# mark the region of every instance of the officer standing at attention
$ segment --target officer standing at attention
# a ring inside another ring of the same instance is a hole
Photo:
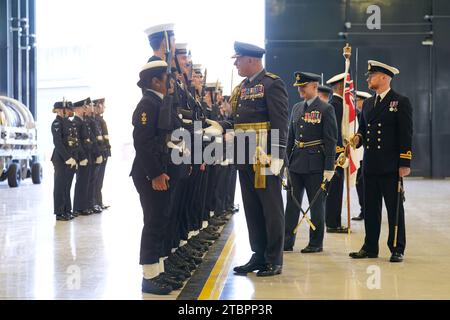
[[[54,201],[54,212],[57,221],[68,221],[74,218],[68,211],[68,201],[71,200],[66,198],[67,178],[69,171],[74,169],[77,165],[76,161],[72,156],[68,146],[67,124],[65,126],[66,109],[67,105],[66,100],[62,102],[55,102],[52,112],[57,114],[56,118],[53,122],[51,128],[54,146],[54,150],[51,159],[54,166],[54,191],[53,195]]]
[[[93,161],[94,161],[91,156],[91,150],[92,142],[90,136],[90,132],[91,128],[84,118],[86,104],[86,100],[81,100],[73,104],[74,111],[75,115],[73,119],[73,122],[77,130],[78,137],[80,142],[80,146],[78,154],[79,166],[76,175],[76,180],[74,196],[74,212],[78,215],[86,216],[92,214],[92,212],[89,207],[88,194],[89,177]]]
[[[344,183],[345,176],[343,167],[336,167],[336,173],[330,183],[328,191],[328,195],[326,201],[326,224],[328,233],[335,233],[348,234],[348,228],[341,225],[341,218],[343,197]],[[331,86],[333,91],[333,95],[329,103],[333,106],[336,118],[338,131],[336,151],[336,161],[341,153],[345,152],[345,149],[343,145],[342,134],[343,102],[343,96],[345,72],[344,73],[336,75],[327,81],[327,85]]]
[[[335,114],[332,106],[318,99],[318,88],[321,77],[317,74],[302,72],[296,72],[294,86],[299,87],[299,92],[304,101],[296,104],[293,108],[289,129],[287,150],[289,162],[289,171],[294,195],[301,204],[302,196],[305,189],[310,203],[320,188],[323,181],[331,181],[334,174],[335,154],[338,130]],[[323,191],[311,208],[311,220],[317,230],[310,230],[309,245],[300,252],[304,253],[315,253],[323,251],[324,226],[325,214],[325,196]],[[286,234],[293,233],[299,218],[299,210],[290,212],[294,217],[286,216]]]
[[[357,172],[356,185],[358,199],[360,206],[360,214],[357,216],[352,218],[353,221],[360,221],[364,220],[364,181],[362,171],[362,159],[360,165]],[[356,107],[358,122],[359,124],[363,102],[372,96],[368,93],[363,91],[356,91]]]
[[[256,133],[256,140],[262,139],[265,131],[271,136],[270,130],[278,130],[279,136],[279,141],[268,141],[267,158],[254,146],[249,150],[245,150],[245,164],[237,163],[245,212],[249,234],[250,245],[254,254],[248,263],[233,269],[238,274],[245,274],[258,270],[257,276],[265,277],[281,274],[283,261],[284,227],[284,211],[281,190],[281,180],[279,176],[284,163],[286,149],[288,122],[288,96],[284,82],[277,76],[266,71],[261,61],[266,50],[250,44],[235,42],[235,62],[239,75],[246,78],[239,86],[234,89],[232,99],[233,119],[219,123],[207,120],[212,125],[205,130],[205,134],[222,134],[224,129],[231,129],[247,131],[252,130]],[[261,171],[270,165],[270,175]],[[250,161],[255,156],[256,162]]]
[[[103,116],[105,109],[105,98],[93,100],[95,107],[96,119],[100,126],[100,130],[102,134],[104,147],[103,150],[103,161],[100,166],[98,179],[95,194],[96,202],[99,207],[103,210],[108,209],[109,206],[104,205],[103,201],[102,192],[104,178],[105,174],[106,166],[108,160],[111,155],[111,147],[110,143],[108,130],[106,122]]]
[[[79,163],[79,155],[80,145],[78,137],[78,131],[76,125],[71,118],[74,117],[74,113],[73,106],[72,102],[68,101],[66,103],[66,116],[64,120],[65,135],[67,136],[65,140],[72,157],[76,160],[77,164]],[[74,217],[78,217],[78,212],[72,211],[71,190],[74,176],[77,170],[78,166],[69,169],[67,173],[65,195],[66,193],[67,205],[66,212],[67,212]]]
[[[402,198],[398,193],[398,185],[400,179],[409,175],[412,156],[412,136],[413,132],[412,109],[409,99],[395,92],[390,86],[393,77],[399,73],[399,69],[377,61],[368,60],[368,83],[369,89],[375,91],[376,95],[364,101],[358,133],[353,137],[351,143],[357,147],[364,147],[363,163],[365,214],[365,227],[366,235],[364,244],[361,250],[350,254],[352,258],[357,259],[378,257],[379,249],[378,245],[382,218],[382,200],[384,199],[388,215],[389,229],[388,246],[391,252],[390,262],[402,262],[406,243],[404,210]],[[396,220],[398,220],[397,246],[394,245]]]
[[[133,136],[136,153],[131,173],[135,187],[139,194],[144,217],[144,224],[142,232],[140,256],[140,263],[143,267],[143,273],[142,292],[163,295],[169,294],[172,290],[171,279],[164,271],[164,264],[159,262],[163,249],[164,236],[168,230],[169,216],[169,203],[174,200],[171,197],[171,189],[169,185],[170,177],[168,176],[167,159],[170,155],[165,140],[166,133],[158,130],[158,117],[164,97],[167,93],[166,83],[168,66],[165,61],[159,60],[147,63],[140,73],[140,80],[137,85],[143,90],[143,96],[133,114],[132,123],[134,127]]]

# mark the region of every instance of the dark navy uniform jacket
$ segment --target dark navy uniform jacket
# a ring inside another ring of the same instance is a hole
[[[162,105],[162,99],[154,93],[150,91],[145,91],[144,95],[133,113],[132,123],[134,127],[133,136],[136,153],[132,169],[130,175],[143,177],[151,180],[167,172],[167,166],[169,154],[165,144],[165,134],[158,131],[158,119],[159,111]]]
[[[358,133],[362,139],[358,148],[362,144],[364,148],[363,169],[365,174],[372,175],[378,175],[398,172],[399,167],[410,167],[412,156],[412,138],[413,132],[412,109],[410,102],[408,98],[397,93],[391,89],[379,105],[375,108],[375,104],[376,96],[366,99],[363,104]]]
[[[299,174],[321,173],[325,170],[334,170],[336,146],[338,132],[335,111],[331,105],[322,101],[318,97],[305,109],[305,102],[296,103],[293,108],[290,124],[287,150],[289,159],[289,170]],[[295,146],[295,140],[306,143],[319,140],[323,140],[322,144],[304,148],[299,148]]]
[[[110,157],[111,157],[111,147],[109,139],[109,135],[107,126],[106,122],[102,116],[98,116],[98,118],[97,118],[100,124],[103,137],[104,140],[103,140],[105,148],[104,155],[105,158]]]
[[[79,141],[78,155],[77,160],[82,161],[86,159],[89,159],[88,154],[88,150],[85,150],[86,141],[82,141],[87,137],[83,134],[83,130],[86,130],[86,128],[83,128],[83,120],[77,116],[75,116],[72,121],[72,122],[76,129],[77,133],[77,137]]]
[[[234,91],[239,90],[235,109],[231,119],[220,123],[225,130],[232,129],[234,125],[253,123],[257,123],[270,122],[270,130],[276,129],[279,131],[279,139],[278,143],[270,141],[270,131],[268,135],[268,153],[274,153],[278,148],[278,154],[280,159],[285,159],[288,127],[288,96],[285,85],[282,79],[275,75],[264,70],[252,81],[248,83],[247,79]]]
[[[335,112],[337,125],[338,133],[337,140],[336,157],[338,157],[338,153],[344,152],[343,151],[342,130],[343,107],[343,98],[334,94],[333,95],[331,101],[329,102],[333,107]]]
[[[58,115],[52,124],[51,128],[53,139],[54,146],[54,150],[51,159],[52,162],[65,162],[70,159],[72,155],[68,146],[68,140],[69,136],[68,127],[66,123],[64,118]]]

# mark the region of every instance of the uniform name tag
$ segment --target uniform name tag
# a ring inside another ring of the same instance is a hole
[[[307,112],[302,118],[304,122],[314,124],[320,124],[321,122],[322,115],[321,112],[317,111],[313,111],[311,112]]]
[[[265,94],[265,92],[264,85],[260,84],[259,84],[254,87],[250,88],[242,88],[241,91],[241,97],[240,95],[241,100],[250,100],[255,99],[264,98]]]

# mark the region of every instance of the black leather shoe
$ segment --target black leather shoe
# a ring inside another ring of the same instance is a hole
[[[365,250],[362,249],[358,252],[353,252],[349,254],[350,257],[354,259],[358,259],[373,258],[378,258],[378,254],[370,253],[365,251]]]
[[[278,275],[282,273],[282,266],[280,265],[266,264],[265,268],[258,271],[257,274],[258,277],[266,277]]]
[[[360,215],[356,217],[354,217],[350,220],[355,221],[360,221],[364,220],[364,216]]]
[[[343,234],[348,233],[348,228],[344,227],[339,227],[335,228],[327,228],[327,233],[334,233]]]
[[[403,262],[404,256],[403,258],[403,254],[395,252],[391,254],[390,262],[396,263]]]
[[[261,270],[266,268],[266,265],[263,263],[259,263],[253,262],[252,260],[246,264],[242,266],[238,266],[233,269],[235,273],[240,274],[246,274],[254,271]]]
[[[165,260],[164,267],[165,272],[173,276],[181,279],[181,277],[177,277],[180,275],[186,279],[191,277],[191,273],[189,272],[187,268],[182,267],[178,267],[174,265],[167,260]]]
[[[58,214],[60,215],[56,215],[56,220],[59,221],[69,221],[73,219],[72,216],[65,214]]]
[[[319,253],[323,251],[323,248],[321,247],[317,247],[307,246],[307,247],[301,250],[301,253],[307,254],[308,253]]]
[[[79,215],[86,216],[92,215],[94,213],[90,210],[89,209],[85,210],[79,213]]]
[[[96,207],[95,205],[92,211],[96,214],[99,214],[103,212],[101,211],[103,211],[101,207],[96,205]]]
[[[106,210],[110,208],[110,206],[106,205],[101,205],[101,208],[104,210]]]
[[[190,269],[192,266],[194,271],[198,265],[203,261],[203,259],[196,256],[190,255],[188,253],[184,253],[177,250],[174,254],[174,256],[182,261],[183,261],[190,266]]]
[[[81,214],[80,213],[79,211],[73,211],[71,214],[72,216],[77,217]]]
[[[284,250],[282,251],[289,252],[293,252],[293,247],[284,247]]]
[[[214,241],[218,239],[220,234],[207,232],[205,228],[204,230],[202,230],[198,236],[199,238],[211,241]]]
[[[182,288],[183,287],[183,283],[182,282],[175,279],[168,274],[166,273],[161,273],[157,278],[160,283],[168,285],[174,290],[178,290]]]
[[[151,294],[162,295],[167,295],[171,293],[172,292],[172,288],[170,285],[163,283],[156,278],[150,279],[143,279],[142,284],[142,292]]]

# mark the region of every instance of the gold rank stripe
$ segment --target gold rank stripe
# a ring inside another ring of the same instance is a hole
[[[270,122],[261,122],[259,123],[245,123],[235,124],[234,127],[236,131],[236,129],[247,130],[256,130],[254,131],[261,130],[269,130],[270,128]]]
[[[413,152],[409,151],[406,153],[402,153],[400,154],[400,158],[403,159],[412,160],[412,153]]]

